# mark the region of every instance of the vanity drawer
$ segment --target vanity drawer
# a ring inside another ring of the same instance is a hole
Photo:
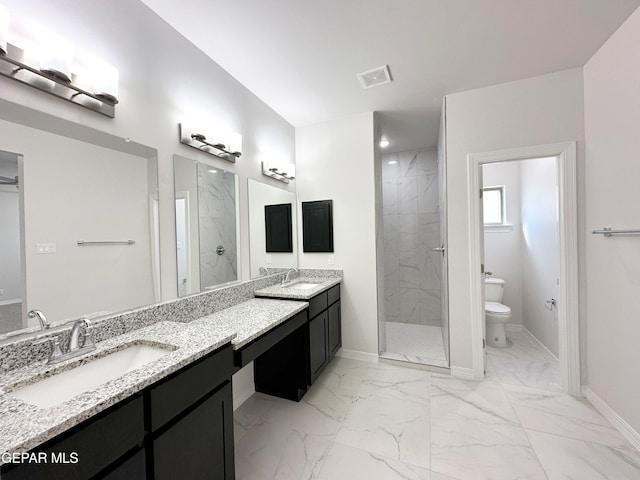
[[[230,379],[233,372],[233,351],[230,343],[194,364],[188,366],[169,377],[150,390],[151,406],[151,426],[153,432],[202,398],[225,381]]]
[[[328,305],[333,305],[336,301],[340,300],[340,284],[338,284],[331,288],[327,291],[328,299]]]
[[[316,316],[322,312],[327,309],[328,303],[328,296],[327,291],[324,291],[309,300],[309,305],[308,309],[309,313],[309,319],[312,319]]]
[[[270,349],[297,329],[304,325],[308,319],[306,310],[297,314],[275,328],[271,331],[254,340],[250,343],[235,352],[235,361],[237,366],[243,367]]]
[[[24,479],[35,480],[42,479],[50,480],[89,479],[137,446],[142,444],[144,433],[143,396],[136,396],[133,400],[117,405],[101,415],[97,419],[84,422],[70,431],[33,450],[35,452],[47,452],[47,463],[25,463],[10,469],[3,467],[1,476],[3,480],[13,480]]]

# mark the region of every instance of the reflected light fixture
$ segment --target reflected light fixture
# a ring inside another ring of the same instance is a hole
[[[295,179],[295,164],[291,163],[285,163],[269,161],[262,161],[262,174],[269,177],[284,183],[289,183]]]
[[[8,10],[0,3],[0,55],[6,55],[7,51],[7,41],[9,25],[10,18]]]
[[[389,166],[390,165],[394,165],[397,164],[397,160],[392,160],[388,161]]]
[[[379,143],[379,145],[381,148],[385,148],[389,146],[390,144],[389,140],[385,139],[381,139]]]

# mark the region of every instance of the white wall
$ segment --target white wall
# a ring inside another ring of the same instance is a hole
[[[375,237],[376,233],[374,178],[374,113],[365,113],[340,118],[320,124],[303,127],[296,129],[297,175],[296,183],[299,202],[333,199],[333,220],[335,268],[345,270],[341,294],[343,349],[378,354],[377,317],[376,251]],[[299,263],[301,268],[330,268],[327,253],[303,253],[301,248]],[[299,238],[303,238],[300,226],[298,226]],[[301,218],[300,208],[297,215]]]
[[[173,189],[173,157],[175,153],[194,159],[202,159],[239,175],[240,227],[241,242],[240,269],[242,279],[249,279],[249,260],[247,178],[262,178],[260,161],[275,154],[289,162],[294,161],[294,128],[140,2],[129,0],[97,0],[89,2],[62,0],[47,3],[40,0],[2,0],[12,16],[12,29],[20,23],[27,24],[32,32],[56,30],[79,50],[87,51],[115,65],[120,71],[120,102],[116,107],[116,119],[111,119],[63,101],[6,78],[0,78],[0,97],[15,104],[41,111],[124,138],[154,147],[158,150],[160,234],[162,299],[176,298],[176,278],[175,227]],[[243,135],[243,154],[235,165],[178,143],[178,123],[193,118],[220,122]],[[287,188],[295,190],[295,182]]]
[[[640,123],[640,58],[637,53],[640,42],[640,11],[636,11],[589,61],[584,68],[585,92],[587,220],[585,231],[587,252],[587,385],[636,430],[640,433],[640,385],[638,370],[640,362],[640,303],[638,293],[640,285],[640,238],[636,236],[607,238],[590,234],[591,230],[607,226],[615,228],[640,228],[638,209],[640,202],[640,162],[637,155],[640,150],[640,136],[637,129]]]
[[[579,204],[583,205],[581,179],[583,175],[583,90],[581,68],[564,71],[447,96],[447,161],[449,272],[451,366],[472,368],[470,319],[472,315],[472,306],[469,301],[471,287],[469,283],[469,253],[470,249],[468,227],[470,222],[467,154],[484,152],[517,147],[576,140],[578,144],[578,162]],[[584,207],[579,212],[579,226],[583,226]],[[585,261],[581,244],[579,245],[581,260]]]
[[[557,309],[550,310],[545,307],[545,302],[553,298],[558,299],[559,257],[558,219],[557,161],[556,157],[526,160],[522,161],[521,173],[522,177],[521,189],[522,193],[522,276],[523,324],[540,342],[557,357],[559,356],[559,343]]]
[[[512,313],[510,324],[522,324],[522,277],[523,273],[521,260],[522,252],[521,195],[520,183],[521,179],[521,162],[516,161],[485,165],[482,167],[483,173],[483,183],[485,187],[492,186],[505,186],[506,222],[513,227],[509,229],[490,227],[485,227],[484,238],[485,270],[492,272],[493,276],[506,280],[502,304],[510,306]]]

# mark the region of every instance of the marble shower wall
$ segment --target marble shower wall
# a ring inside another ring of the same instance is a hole
[[[436,149],[414,152],[404,152],[382,156],[382,163],[385,293],[385,321],[424,325],[441,326],[441,253],[431,250],[440,243],[440,224],[437,159]]]
[[[224,171],[198,162],[198,197],[200,264],[200,283],[202,291],[208,287],[238,280],[237,269],[236,209],[236,189],[235,174]],[[217,255],[216,248],[221,245],[226,251],[221,255]]]

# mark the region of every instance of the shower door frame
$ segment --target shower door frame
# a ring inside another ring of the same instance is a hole
[[[484,378],[484,342],[483,333],[484,319],[483,282],[481,269],[482,257],[482,230],[480,206],[480,169],[483,164],[546,157],[557,157],[558,200],[559,272],[558,323],[559,337],[559,358],[563,390],[572,395],[577,396],[581,394],[579,341],[578,256],[577,214],[576,142],[564,142],[559,143],[524,147],[467,155],[470,224],[469,233],[470,253],[468,266],[470,274],[472,315],[471,321],[472,365],[474,378],[479,380]]]

